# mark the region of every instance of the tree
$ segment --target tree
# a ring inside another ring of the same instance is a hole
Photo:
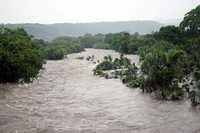
[[[183,93],[183,89],[178,86],[178,83],[182,81],[185,76],[185,65],[186,63],[185,52],[181,50],[177,49],[172,49],[166,50],[166,49],[159,46],[160,47],[155,47],[148,52],[144,58],[143,62],[142,60],[141,70],[143,74],[143,76],[142,89],[147,92],[155,92],[160,98],[165,99],[179,99],[182,97]]]
[[[25,29],[19,29],[13,30],[5,28],[0,28],[0,83],[9,82],[16,82],[21,81],[28,82],[37,77],[37,73],[38,74],[40,69],[41,69],[44,62],[44,55],[42,50],[32,42],[31,37],[23,30]]]
[[[105,36],[105,41],[103,42],[110,44],[111,49],[113,49],[120,52],[124,53],[128,53],[128,45],[130,42],[130,34],[126,32],[122,32],[118,33],[114,33],[116,34],[112,33],[108,34]]]
[[[164,26],[166,27],[161,27],[159,32],[154,33],[153,35],[156,39],[161,40],[167,41],[174,44],[181,44],[183,42],[182,39],[182,35],[180,30],[179,27],[173,26]]]
[[[65,55],[78,52],[83,51],[84,49],[80,44],[79,39],[74,37],[62,36],[64,37],[60,37],[56,38],[49,43],[45,49],[46,54],[46,58],[51,60],[55,60],[62,59],[64,58],[64,54]]]
[[[121,32],[120,34],[119,45],[120,43],[119,51],[123,53],[128,53],[128,45],[130,42],[130,34],[126,32]]]
[[[64,52],[61,48],[57,47],[49,47],[51,48],[47,48],[46,52],[47,56],[46,58],[50,60],[59,60],[64,58]]]
[[[191,37],[198,36],[200,35],[200,5],[197,6],[197,7],[186,14],[183,21],[180,23],[180,27],[181,31],[185,34],[185,36]]]
[[[85,34],[84,36],[80,37],[80,42],[81,46],[83,46],[85,48],[92,48],[95,43],[95,41],[94,37],[90,34]]]
[[[119,51],[120,43],[120,35],[121,37],[120,33],[110,33],[105,35],[104,43],[105,43],[109,44],[111,49],[118,51]]]

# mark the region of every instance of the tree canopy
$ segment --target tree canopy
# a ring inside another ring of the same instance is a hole
[[[180,24],[180,28],[182,31],[183,32],[184,32],[186,36],[199,36],[200,34],[200,5],[199,5],[194,9],[193,9],[185,15],[184,19]]]
[[[42,50],[33,43],[31,37],[23,30],[25,29],[19,29],[13,30],[5,28],[0,28],[0,82],[14,82],[23,81],[27,82],[36,77],[39,72],[40,68],[41,69],[44,62],[44,56]]]

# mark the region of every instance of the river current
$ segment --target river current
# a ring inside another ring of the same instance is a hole
[[[68,57],[63,60],[55,61],[48,61],[44,66],[45,69],[41,71],[38,79],[29,84],[0,84],[0,133],[200,133],[200,110],[191,107],[190,102],[186,100],[174,102],[168,101],[158,101],[147,94],[143,94],[140,89],[129,88],[124,85],[117,79],[107,79],[96,76],[93,76],[94,63],[86,60],[86,59],[81,60],[76,58],[82,56],[85,58],[88,56],[94,55],[96,60],[101,60],[104,56],[109,55],[113,57],[119,57],[118,53],[111,50],[104,50],[86,49],[86,51],[79,53],[68,55]],[[127,55],[131,60],[137,64],[138,64],[138,56],[134,55]]]

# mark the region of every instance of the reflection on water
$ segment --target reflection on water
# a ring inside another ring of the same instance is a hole
[[[200,132],[200,111],[191,108],[188,101],[173,102],[167,101],[158,101],[145,94],[141,93],[139,89],[131,89],[126,87],[117,79],[111,79],[107,80],[103,78],[93,76],[92,71],[95,65],[93,62],[89,62],[85,60],[80,60],[75,58],[82,56],[95,55],[95,58],[101,59],[106,55],[111,55],[115,57],[119,56],[119,54],[113,51],[107,50],[100,50],[88,49],[83,53],[69,55],[66,59],[59,61],[48,61],[45,66],[45,70],[41,72],[39,79],[30,84],[21,85],[9,84],[0,85],[0,133],[66,133],[71,132],[92,133],[96,132],[101,133],[196,133]],[[138,56],[129,56],[134,62],[138,63]]]

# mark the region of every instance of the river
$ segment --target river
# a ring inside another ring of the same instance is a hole
[[[116,58],[119,54],[111,50],[101,50],[87,49],[84,52],[70,55],[63,60],[55,61],[49,61],[44,65],[45,69],[41,71],[39,78],[32,83],[28,84],[0,84],[0,133],[200,133],[200,110],[191,107],[190,102],[186,100],[174,102],[166,101],[158,101],[147,94],[143,94],[140,89],[132,89],[125,86],[117,79],[105,79],[97,76],[93,76],[92,69],[96,66],[93,62],[77,59],[77,57],[84,56],[85,58],[89,55],[94,55],[96,59],[101,59],[106,55],[111,55]],[[130,54],[128,57],[138,65],[138,57]]]

